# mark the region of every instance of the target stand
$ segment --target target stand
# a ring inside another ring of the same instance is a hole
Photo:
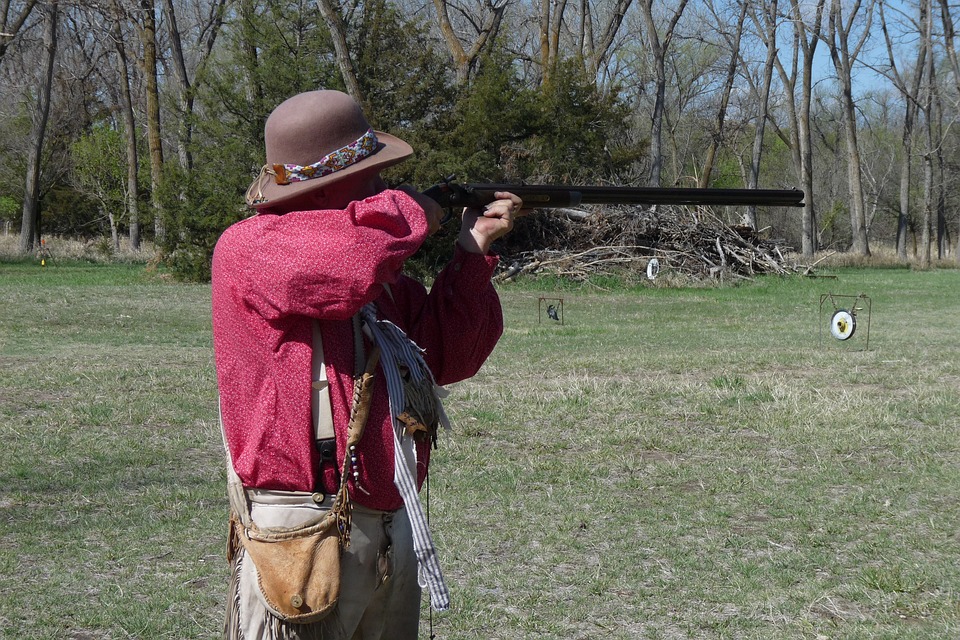
[[[546,310],[547,318],[554,323],[564,324],[563,317],[563,298],[556,298],[540,297],[538,301],[538,323],[543,323],[543,311]]]
[[[864,337],[864,350],[869,350],[869,338],[872,301],[870,297],[862,294],[856,296],[827,293],[820,295],[818,332],[819,342],[822,346],[825,326],[829,331],[830,335],[834,340],[845,343],[853,339],[856,334]],[[858,321],[858,317],[863,318],[864,322]]]

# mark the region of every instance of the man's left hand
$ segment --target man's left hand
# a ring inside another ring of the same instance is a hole
[[[482,209],[476,208],[466,208],[463,213],[458,243],[465,251],[486,255],[495,241],[512,230],[515,218],[521,215],[523,201],[517,196],[508,192],[495,192],[496,200]]]

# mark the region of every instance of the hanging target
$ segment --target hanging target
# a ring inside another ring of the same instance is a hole
[[[848,346],[854,344],[861,344],[864,350],[869,350],[869,342],[871,330],[872,300],[867,294],[849,295],[827,293],[820,295],[818,320],[816,324],[820,344],[823,344],[825,329],[829,328],[829,333],[835,340],[844,344],[844,349],[853,348]]]
[[[660,270],[660,266],[659,262],[657,258],[653,258],[649,260],[647,265],[646,274],[647,278],[652,281],[656,278]]]
[[[831,319],[831,326],[830,328],[831,334],[835,339],[843,341],[849,339],[854,335],[856,328],[856,317],[850,312],[844,309],[839,309],[833,315]]]

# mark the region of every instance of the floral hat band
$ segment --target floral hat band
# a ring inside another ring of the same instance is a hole
[[[373,154],[378,149],[378,139],[372,127],[366,131],[362,136],[352,143],[328,154],[315,163],[305,166],[293,164],[273,164],[273,171],[267,171],[274,174],[277,185],[285,185],[295,182],[301,182],[331,174],[350,166]]]

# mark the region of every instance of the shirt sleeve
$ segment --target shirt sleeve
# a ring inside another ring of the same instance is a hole
[[[408,195],[399,191],[387,190],[370,198],[350,204],[347,209],[293,212],[282,215],[262,214],[238,224],[221,241],[215,261],[221,272],[231,269],[235,276],[236,294],[242,298],[243,304],[268,321],[292,315],[338,320],[351,317],[365,304],[379,296],[384,284],[395,282],[404,261],[420,247],[427,235],[427,224],[422,208]]]
[[[408,335],[425,351],[424,357],[438,384],[450,384],[469,378],[476,373],[493,350],[503,331],[503,318],[499,297],[491,281],[491,277],[499,261],[498,257],[467,252],[458,246],[452,259],[437,277],[428,294],[420,287],[404,287],[405,295],[395,300],[403,316],[407,318]]]

